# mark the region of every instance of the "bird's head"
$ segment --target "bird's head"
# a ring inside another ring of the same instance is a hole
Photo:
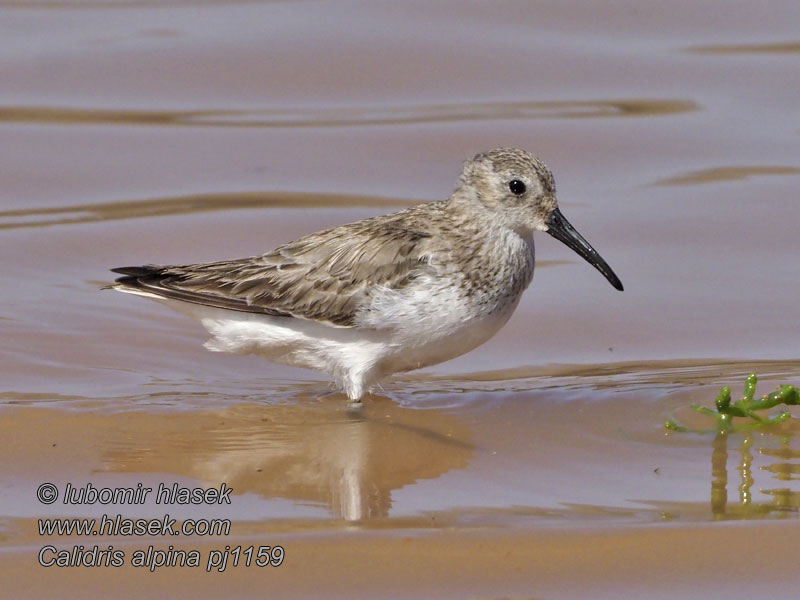
[[[618,277],[592,246],[576,231],[559,210],[556,195],[555,181],[551,172],[541,160],[526,151],[512,148],[502,148],[479,154],[465,164],[454,198],[470,203],[478,203],[481,210],[488,212],[494,223],[510,228],[524,237],[530,236],[534,231],[544,231],[567,245],[600,271],[615,288],[621,291],[623,287]]]

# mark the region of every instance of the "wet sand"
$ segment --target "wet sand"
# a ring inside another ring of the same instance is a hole
[[[120,598],[168,592],[176,598],[203,595],[211,578],[232,597],[249,597],[262,586],[283,597],[375,595],[458,597],[666,597],[708,586],[735,598],[765,590],[786,594],[793,584],[799,492],[793,485],[798,467],[796,420],[761,432],[724,437],[665,433],[660,423],[671,417],[701,428],[703,418],[687,408],[693,401],[706,401],[719,382],[739,379],[752,364],[625,364],[479,373],[470,378],[424,378],[394,381],[389,397],[372,397],[361,410],[352,411],[334,397],[319,399],[297,387],[286,401],[278,389],[256,402],[228,393],[165,393],[110,401],[85,398],[20,400],[3,409],[0,434],[12,449],[4,462],[4,562],[15,572],[14,597],[37,597],[53,586],[67,586],[62,598],[102,593],[113,579]],[[36,487],[45,480],[63,490],[91,482],[95,488],[171,485],[233,488],[231,506],[131,505],[41,505],[30,502]],[[128,518],[160,518],[166,510],[174,518],[231,518],[230,534],[210,537],[38,536],[36,519],[49,516],[98,518],[119,513]],[[150,546],[200,551],[201,567],[134,568],[40,567],[35,558],[45,542],[62,551],[80,544],[133,552]],[[209,552],[227,547],[280,544],[286,551],[285,563],[276,568],[232,567],[214,575],[205,572]],[[778,381],[800,376],[794,362],[756,364]],[[734,566],[746,559],[747,572]]]
[[[0,586],[17,598],[66,597],[230,597],[635,598],[791,596],[798,583],[798,418],[762,431],[724,436],[665,432],[667,418],[701,429],[711,426],[690,404],[711,405],[721,384],[739,395],[747,372],[760,374],[759,394],[800,380],[798,345],[800,130],[796,2],[773,2],[767,10],[721,2],[660,4],[568,2],[534,9],[512,0],[490,10],[479,2],[393,3],[62,1],[2,2],[0,147],[0,440]],[[99,289],[111,280],[108,268],[127,264],[196,262],[256,254],[311,231],[448,196],[464,158],[501,144],[537,152],[555,172],[563,212],[618,272],[627,289],[621,295],[579,258],[547,236],[538,235],[536,278],[510,323],[486,345],[446,364],[391,380],[353,411],[320,374],[204,351],[201,326],[154,303]],[[203,557],[228,546],[282,545],[286,556],[280,567],[240,567],[209,574],[201,567],[42,567],[36,557],[47,543],[62,549],[97,544],[130,553],[147,547],[197,549]],[[99,487],[232,487],[231,505],[43,505],[35,497],[43,482]],[[40,518],[164,517],[232,520],[228,536],[39,536]]]

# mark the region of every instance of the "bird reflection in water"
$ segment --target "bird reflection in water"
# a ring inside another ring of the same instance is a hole
[[[104,456],[107,470],[115,472],[168,473],[195,479],[207,485],[219,485],[222,481],[234,489],[234,496],[245,493],[256,494],[264,498],[292,499],[297,505],[321,505],[329,508],[333,514],[348,521],[360,521],[388,516],[392,505],[392,492],[419,480],[436,478],[451,470],[465,468],[474,453],[471,430],[450,412],[438,409],[413,409],[403,407],[388,399],[373,396],[372,400],[359,410],[346,411],[337,403],[303,402],[281,405],[239,404],[223,410],[171,414],[129,413],[126,428],[133,427],[142,434],[131,444],[108,441]],[[288,516],[283,508],[280,518]]]

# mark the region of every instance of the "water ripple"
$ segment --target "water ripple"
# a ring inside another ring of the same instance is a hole
[[[734,181],[743,180],[754,176],[773,175],[791,175],[800,174],[800,168],[787,166],[734,166],[718,167],[688,172],[680,175],[655,181],[653,185],[689,185],[727,181]]]
[[[44,10],[50,9],[63,10],[76,9],[80,10],[119,9],[131,9],[177,7],[195,8],[206,5],[221,5],[220,0],[0,0],[0,7],[13,9]],[[225,4],[250,4],[269,1],[275,3],[291,1],[295,2],[299,0],[225,0]]]
[[[426,123],[501,120],[599,118],[673,114],[698,110],[700,105],[688,100],[664,99],[624,99],[620,100],[498,102],[460,104],[456,103],[400,106],[353,107],[243,110],[214,109],[187,111],[89,109],[66,107],[51,107],[8,106],[0,107],[0,122],[17,123],[45,123],[65,125],[90,124],[121,125],[270,128],[375,126]]]
[[[289,192],[241,192],[239,193],[199,194],[174,197],[163,197],[134,201],[123,201],[87,204],[64,207],[43,207],[5,211],[0,211],[0,230],[109,221],[125,219],[231,210],[269,208],[370,207],[382,207],[393,208],[410,206],[419,202],[406,199],[334,194],[316,194]]]
[[[687,51],[694,54],[795,54],[800,53],[800,41],[791,41],[789,42],[768,43],[760,44],[727,44],[696,46],[688,48]]]

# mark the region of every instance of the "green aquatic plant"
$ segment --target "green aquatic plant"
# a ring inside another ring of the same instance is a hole
[[[714,418],[716,426],[713,430],[693,430],[670,420],[665,422],[665,428],[672,431],[706,433],[712,431],[723,433],[746,430],[780,423],[789,419],[792,415],[786,410],[773,417],[763,417],[755,412],[772,408],[780,404],[789,406],[794,405],[800,405],[800,393],[796,387],[791,385],[782,385],[777,390],[758,399],[754,399],[756,386],[758,378],[754,372],[746,376],[744,394],[741,399],[731,403],[731,392],[728,386],[722,387],[715,400],[716,411],[698,404],[691,405],[691,409]],[[750,418],[747,422],[734,424],[734,417]]]

